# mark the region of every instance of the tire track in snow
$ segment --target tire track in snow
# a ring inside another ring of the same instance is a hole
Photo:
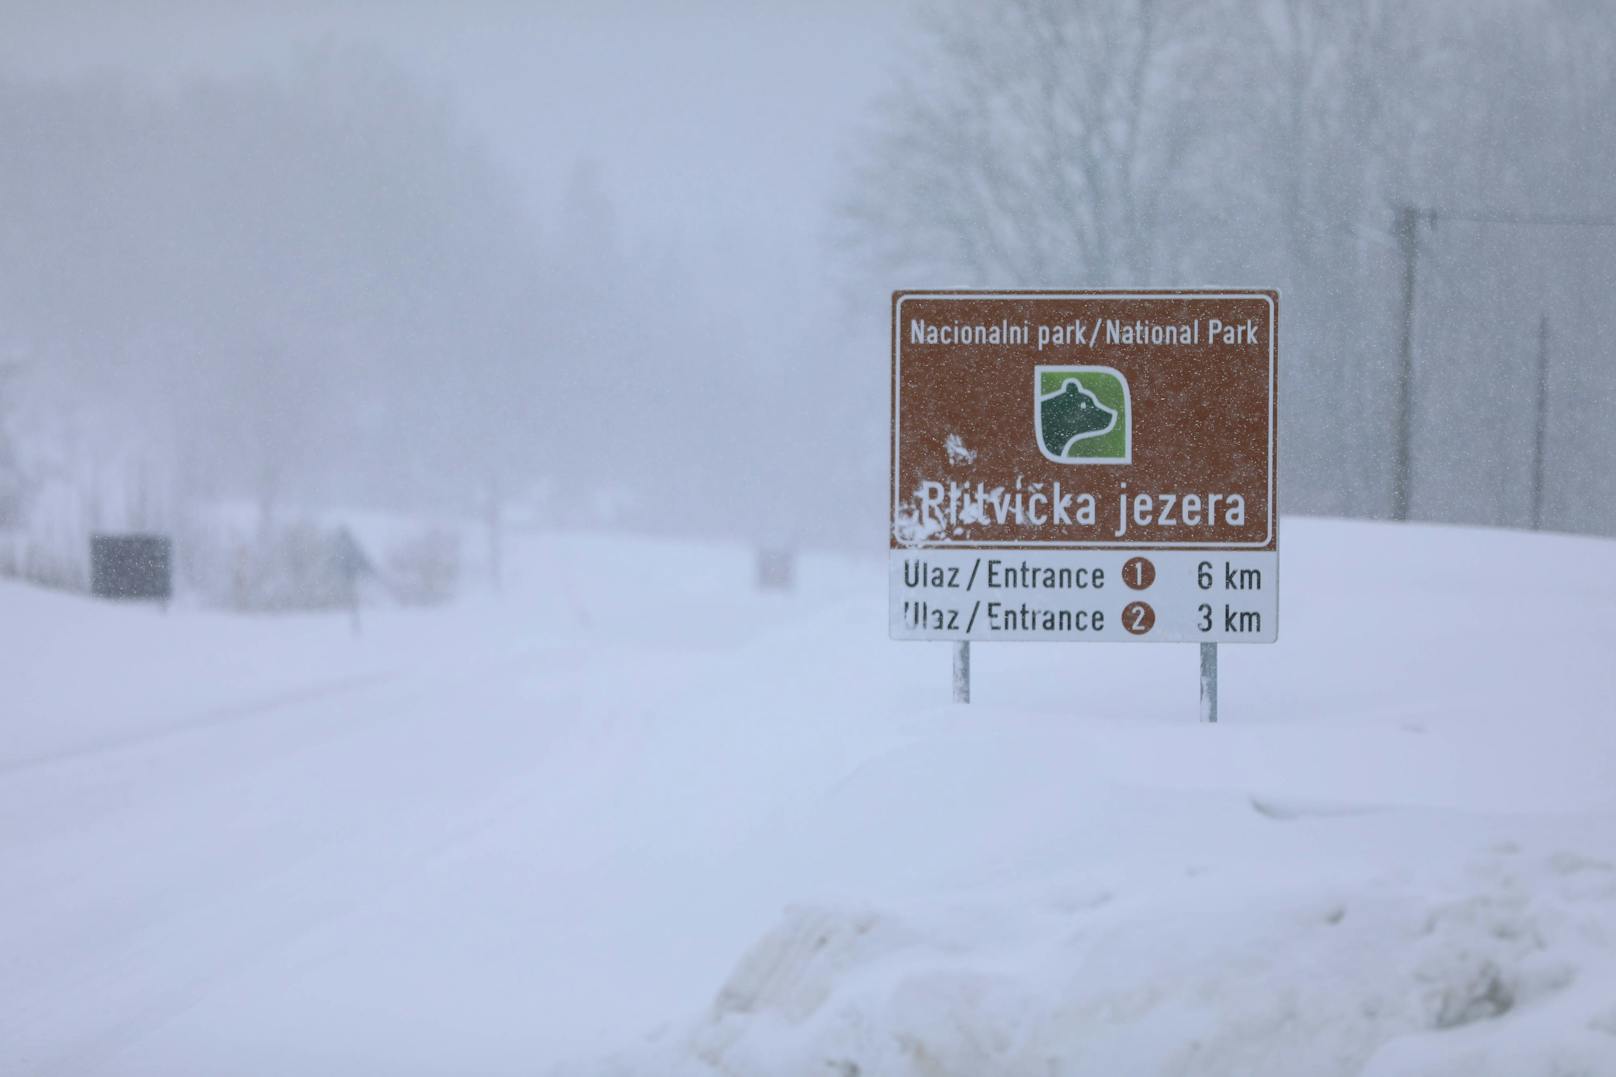
[[[89,758],[139,747],[195,732],[204,731],[264,716],[289,707],[354,693],[404,677],[400,670],[373,673],[349,675],[278,693],[252,701],[203,711],[190,717],[146,727],[122,735],[97,739],[63,749],[0,761],[0,779],[35,768]]]
[[[26,1062],[28,1073],[64,1075],[119,1071],[121,1054],[160,1027],[236,983],[249,982],[299,941],[359,913],[365,906],[436,866],[449,851],[504,816],[500,805],[521,802],[537,749],[510,754],[511,742],[495,747],[462,734],[460,694],[466,685],[541,655],[565,655],[569,648],[532,644],[430,669],[342,680],[337,691],[308,689],[232,710],[226,720],[313,704],[371,687],[399,687],[417,702],[402,723],[390,707],[306,741],[300,753],[276,759],[273,769],[221,777],[224,783],[250,782],[258,791],[291,788],[319,791],[337,788],[329,778],[366,752],[343,741],[377,735],[406,736],[415,747],[404,758],[434,761],[429,769],[440,770],[447,744],[459,740],[467,751],[441,784],[419,787],[405,799],[412,776],[394,773],[376,797],[398,806],[400,814],[373,817],[339,795],[313,810],[328,822],[328,839],[302,848],[288,845],[229,866],[207,881],[204,894],[186,893],[184,913],[148,925],[85,970],[59,977],[31,1014],[8,1014],[20,1027],[58,1022],[65,998],[98,998],[105,1017],[75,1041],[43,1042],[9,1061]],[[564,677],[549,682],[549,690],[575,687]],[[129,739],[141,743],[165,738],[161,734]],[[131,995],[126,985],[143,982],[146,986]],[[201,729],[220,725],[217,713]],[[0,1048],[0,1071],[9,1063]]]

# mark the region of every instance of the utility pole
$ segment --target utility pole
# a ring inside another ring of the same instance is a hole
[[[1412,471],[1411,453],[1413,410],[1413,348],[1417,283],[1418,229],[1422,211],[1410,204],[1397,208],[1394,227],[1403,259],[1403,276],[1398,383],[1394,413],[1395,435],[1394,445],[1392,518],[1404,522],[1409,518]]]
[[[1531,509],[1533,530],[1542,530],[1545,489],[1545,458],[1547,419],[1548,373],[1548,341],[1549,323],[1546,313],[1540,319],[1537,356],[1535,422]]]
[[[1394,227],[1403,261],[1399,383],[1394,409],[1394,462],[1392,515],[1395,520],[1408,520],[1412,477],[1411,443],[1414,408],[1414,365],[1413,352],[1418,261],[1418,229],[1422,219],[1434,226],[1439,212],[1405,204],[1396,208]],[[1442,219],[1485,225],[1519,225],[1535,227],[1616,228],[1616,215],[1443,210]],[[1546,314],[1540,319],[1537,404],[1532,509],[1533,529],[1541,529],[1543,509],[1547,404],[1548,322]]]
[[[503,490],[498,473],[491,473],[488,480],[485,510],[488,568],[491,583],[497,591],[503,588],[503,529],[502,524]]]

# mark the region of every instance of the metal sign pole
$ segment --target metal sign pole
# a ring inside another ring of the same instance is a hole
[[[956,703],[970,703],[970,641],[960,641],[955,644],[953,662],[953,698]]]
[[[1203,722],[1216,723],[1218,719],[1218,666],[1217,643],[1204,643],[1200,643],[1200,715]]]

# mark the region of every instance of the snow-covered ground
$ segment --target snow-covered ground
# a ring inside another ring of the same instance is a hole
[[[600,1074],[885,1077],[1213,1074],[1246,1077],[1616,1074],[1616,543],[1496,532],[1290,520],[1284,529],[1280,643],[1223,650],[1222,725],[1196,724],[1196,651],[1190,646],[1000,644],[975,648],[975,705],[948,704],[948,646],[887,641],[885,559],[807,558],[795,594],[755,593],[747,550],[580,535],[512,540],[508,589],[435,611],[377,610],[355,638],[343,616],[235,617],[189,609],[161,613],[0,584],[0,1073],[21,1075]]]

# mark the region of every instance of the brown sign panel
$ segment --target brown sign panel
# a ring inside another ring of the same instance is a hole
[[[1278,293],[1264,290],[1187,290],[1183,291],[1002,292],[916,291],[893,294],[891,549],[968,548],[1276,550],[1276,402]]]

